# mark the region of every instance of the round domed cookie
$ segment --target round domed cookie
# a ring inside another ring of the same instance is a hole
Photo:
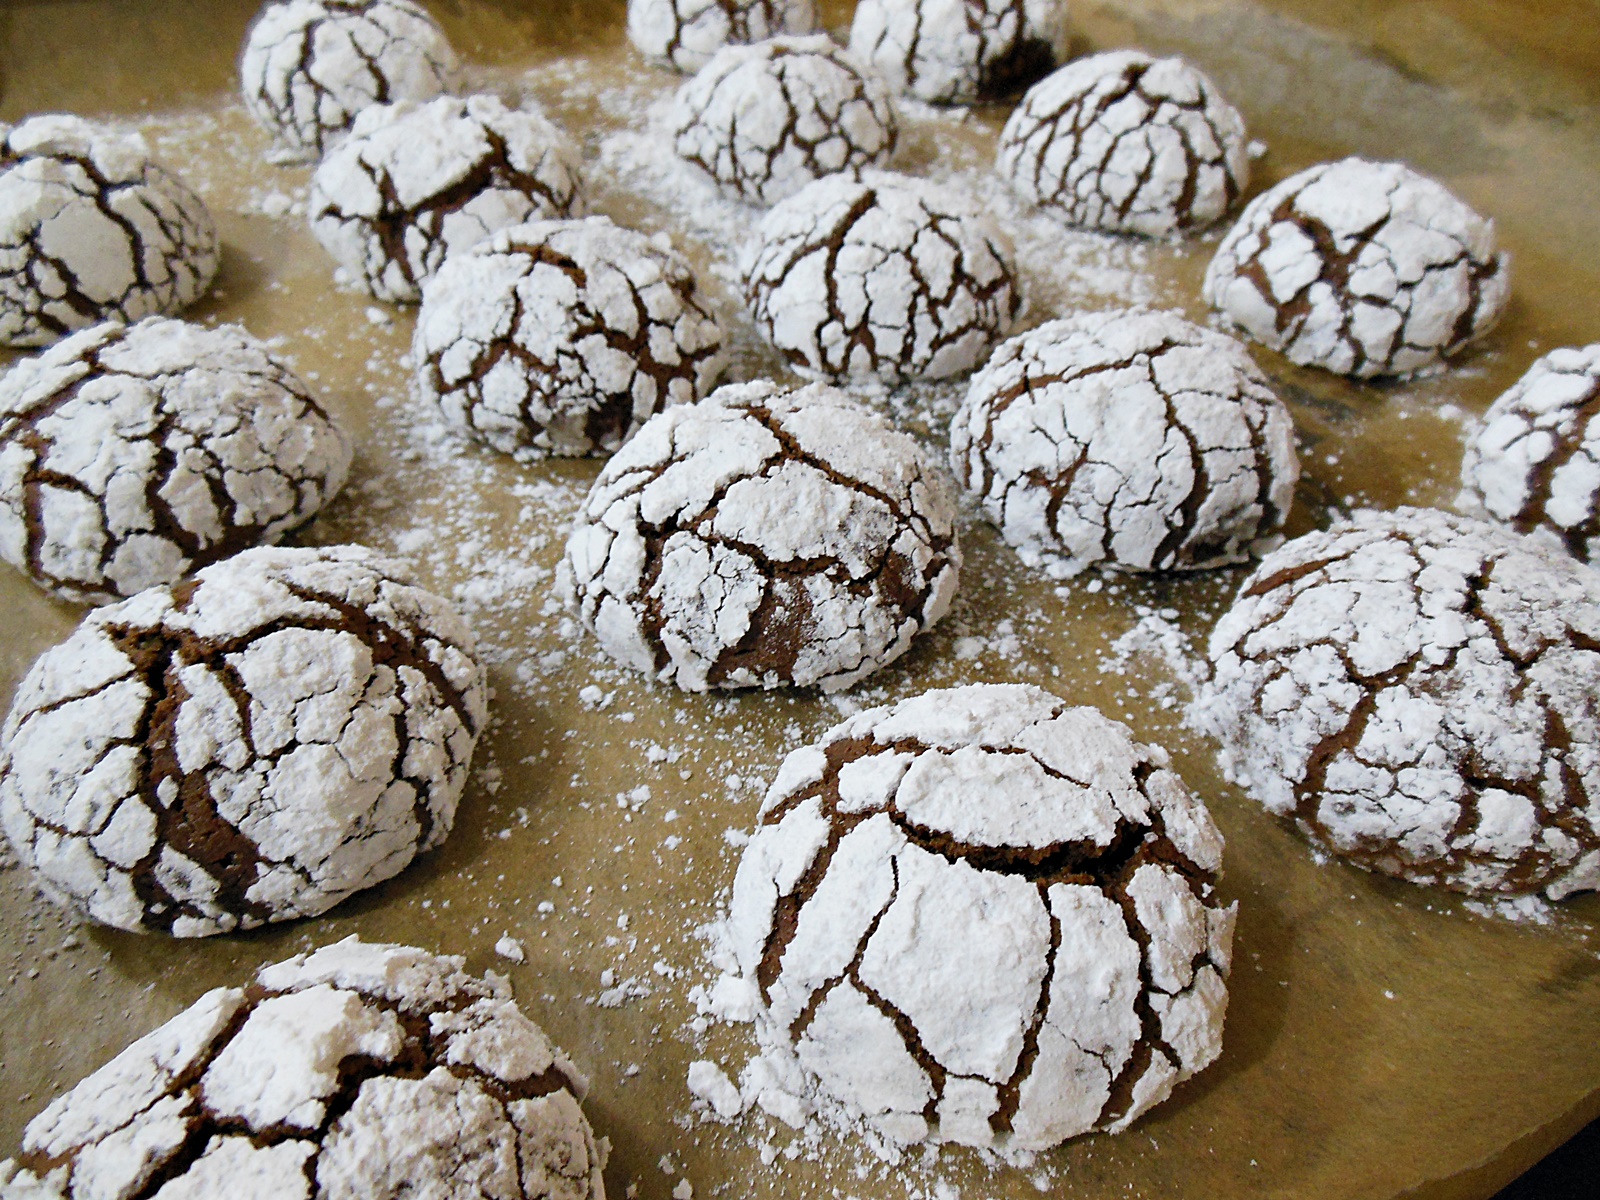
[[[151,317],[131,326],[108,322],[74,334],[0,376],[0,556],[53,593],[76,601],[101,602],[178,579],[249,546],[275,541],[316,514],[343,484],[351,461],[351,442],[298,378],[259,341],[238,326],[207,328],[172,318]]]
[[[135,1042],[42,1111],[27,1125],[18,1157],[0,1163],[0,1193],[10,1200],[65,1200],[69,1197],[227,1197],[240,1200],[401,1200],[408,1197],[494,1197],[498,1200],[604,1200],[601,1172],[610,1146],[595,1138],[580,1105],[588,1086],[585,1078],[512,999],[506,982],[466,975],[463,958],[350,938],[262,968],[251,985],[214,988],[165,1024]]]
[[[818,28],[813,0],[628,0],[627,31],[631,43],[649,59],[684,72],[697,72],[726,44],[754,44],[785,34],[807,34]]]
[[[849,1112],[898,1142],[941,1141],[1028,1152],[1092,1130],[1120,1131],[1220,1053],[1236,905],[1223,905],[1215,889],[1224,843],[1205,807],[1173,772],[1163,751],[1134,742],[1125,726],[1029,686],[980,684],[932,692],[858,714],[787,757],[767,794],[735,877],[726,929],[738,977],[754,995],[764,1043],[792,1051],[804,1073]]]
[[[1359,378],[1408,375],[1430,367],[1490,331],[1510,295],[1508,256],[1496,251],[1493,225],[1436,182],[1401,164],[1349,158],[1301,171],[1251,201],[1221,243],[1204,277],[1203,297],[1247,334],[1297,363]]]
[[[181,179],[153,160],[141,136],[97,126],[72,115],[55,114],[32,117],[15,126],[0,124],[0,345],[44,346],[70,332],[110,319],[131,322],[150,315],[175,313],[196,301],[209,287],[218,269],[220,252],[216,229],[204,204]]]
[[[1366,514],[1288,543],[1264,559],[1212,633],[1209,652],[1215,672],[1195,705],[1197,721],[1222,742],[1224,769],[1269,811],[1290,818],[1313,843],[1359,866],[1411,881],[1478,893],[1544,893],[1553,899],[1600,885],[1600,579],[1570,557],[1481,521],[1430,510],[1407,508]]]
[[[914,441],[842,393],[818,383],[792,391],[763,382],[725,386],[700,403],[672,407],[653,417],[606,463],[579,512],[560,571],[570,604],[613,660],[689,691],[788,685],[834,691],[848,687],[906,652],[915,635],[942,617],[955,593],[960,565],[954,497]]]
[[[884,163],[893,152],[898,134],[894,110],[881,79],[863,68],[825,36],[776,38],[756,45],[724,47],[676,96],[673,121],[677,154],[713,178],[727,195],[768,206],[790,195],[813,180],[853,168]]]
[[[1279,534],[1290,508],[1299,471],[1291,417],[1241,344],[1169,312],[1119,310],[1055,320],[1002,344],[975,378],[951,425],[951,463],[959,483],[981,500],[986,513],[1027,564],[1066,578],[1094,564],[1139,571],[1203,569],[1240,561]]]
[[[769,210],[741,264],[747,298],[760,329],[799,374],[824,377],[875,376],[892,382],[915,378],[938,379],[970,370],[1009,329],[1023,305],[1010,241],[994,220],[949,187],[871,168],[854,175],[839,175],[818,180]]]
[[[1460,507],[1561,547],[1585,563],[1600,559],[1600,425],[1593,419],[1600,410],[1600,342],[1581,349],[1561,348],[1539,359],[1519,381],[1493,403],[1467,445],[1462,470],[1464,487]]]
[[[448,259],[425,287],[412,348],[422,395],[441,406],[447,418],[497,449],[524,458],[613,452],[651,415],[669,405],[703,397],[724,366],[723,333],[690,268],[663,234],[653,238],[598,217],[532,223],[505,230]]]
[[[467,248],[489,234],[530,220],[573,215],[582,207],[574,151],[562,133],[538,112],[508,109],[496,96],[474,95],[466,98],[443,96],[422,105],[407,102],[367,108],[356,119],[350,136],[327,153],[312,178],[307,206],[314,236],[354,281],[379,299],[397,303],[419,302],[421,287],[450,253]]]
[[[1138,50],[1123,50],[1076,59],[1033,86],[1007,121],[998,143],[997,169],[1020,195],[1075,226],[1156,236],[1205,227],[1221,217],[1245,189],[1250,174],[1244,121],[1201,72],[1179,58],[1156,59]]]
[[[244,103],[256,121],[272,134],[284,159],[315,159],[350,128],[357,114],[369,106],[403,101],[427,101],[448,90],[457,60],[443,32],[423,8],[409,0],[272,0],[264,6],[248,32],[239,70]]]
[[[469,629],[446,600],[399,580],[396,565],[359,546],[312,549],[260,548],[244,551],[173,587],[157,587],[90,613],[67,640],[43,654],[23,678],[0,736],[0,826],[49,897],[101,923],[127,930],[202,936],[319,914],[354,893],[391,877],[448,835],[486,713],[487,685]]]
[[[884,77],[892,89],[931,103],[964,104],[1000,94],[1049,70],[1067,49],[1067,5],[1064,0],[858,0],[849,43],[852,52]]]

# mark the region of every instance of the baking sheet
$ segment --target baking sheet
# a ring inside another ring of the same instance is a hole
[[[223,276],[195,319],[241,321],[286,353],[361,441],[352,484],[300,542],[359,540],[409,556],[419,580],[458,598],[492,659],[496,709],[451,841],[402,875],[317,921],[200,942],[172,942],[75,926],[34,896],[22,870],[0,867],[0,1156],[47,1100],[213,985],[240,981],[262,964],[345,935],[408,941],[508,973],[524,1005],[594,1078],[588,1113],[615,1148],[606,1179],[612,1196],[665,1197],[686,1177],[700,1196],[1014,1197],[1061,1196],[1485,1197],[1599,1111],[1600,899],[1581,898],[1530,922],[1314,859],[1303,844],[1217,777],[1212,748],[1180,725],[1186,677],[1240,573],[1162,580],[1087,577],[1061,587],[1032,576],[969,510],[962,594],[949,618],[907,656],[841,702],[805,694],[691,698],[616,670],[564,622],[549,585],[568,521],[599,463],[515,464],[485,450],[443,440],[408,394],[410,314],[337,289],[295,206],[308,174],[262,163],[266,140],[235,102],[233,66],[253,3],[74,1],[0,6],[0,120],[57,108],[133,121],[208,200],[225,241]],[[1141,738],[1166,744],[1229,838],[1224,894],[1242,904],[1224,1057],[1124,1135],[1085,1137],[1017,1170],[956,1148],[887,1165],[849,1139],[801,1136],[755,1113],[729,1128],[700,1120],[683,1085],[688,1062],[709,1056],[734,1073],[751,1051],[745,1027],[702,1026],[689,993],[710,977],[698,928],[714,918],[738,860],[735,846],[781,756],[861,705],[970,680],[1034,682],[1129,721]],[[1133,45],[1186,54],[1212,75],[1269,147],[1252,191],[1316,161],[1354,152],[1412,162],[1494,217],[1515,260],[1515,300],[1500,330],[1447,374],[1410,384],[1354,386],[1257,354],[1297,416],[1306,472],[1294,531],[1325,523],[1331,506],[1450,503],[1466,424],[1545,350],[1600,339],[1600,43],[1590,5],[1206,0],[1078,1],[1078,51]],[[722,216],[675,187],[650,149],[650,109],[678,80],[642,65],[623,42],[623,3],[436,0],[432,5],[481,86],[534,97],[585,143],[594,209],[674,236],[715,284]],[[1033,324],[1064,308],[1143,300],[1204,316],[1197,289],[1213,240],[1170,246],[1062,233],[1057,254],[1033,239]],[[966,118],[914,110],[897,167],[932,174],[985,171],[1003,107]],[[0,700],[80,615],[0,571]],[[871,399],[937,446],[959,388],[915,388]],[[740,378],[779,371],[742,322],[734,371]],[[502,932],[520,939],[528,961],[514,966],[491,951]],[[849,2],[822,5],[833,29],[848,25]]]

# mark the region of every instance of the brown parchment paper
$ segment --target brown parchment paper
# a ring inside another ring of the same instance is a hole
[[[1199,648],[1241,574],[1158,580],[1086,577],[1060,587],[1035,577],[969,512],[962,595],[948,620],[844,705],[973,680],[1028,680],[1127,720],[1142,738],[1166,744],[1229,838],[1224,892],[1241,903],[1225,1054],[1125,1135],[1085,1137],[1018,1170],[958,1149],[888,1167],[847,1139],[802,1139],[756,1113],[727,1128],[693,1114],[684,1082],[688,1062],[710,1056],[735,1074],[751,1051],[745,1027],[699,1027],[689,991],[710,977],[696,927],[713,918],[738,859],[726,832],[750,829],[760,793],[785,751],[841,719],[842,705],[810,694],[691,698],[623,674],[564,626],[549,583],[570,516],[598,463],[518,465],[479,448],[438,445],[407,398],[410,315],[339,289],[294,205],[308,172],[264,163],[265,138],[236,103],[234,63],[254,7],[248,0],[66,0],[0,5],[0,119],[62,109],[134,122],[210,203],[226,243],[221,280],[194,318],[239,321],[280,345],[362,441],[351,486],[298,541],[360,540],[410,556],[418,579],[463,601],[492,659],[496,709],[451,841],[398,878],[317,921],[202,942],[171,942],[76,926],[39,899],[15,863],[0,865],[0,1157],[47,1100],[212,986],[240,981],[262,964],[345,935],[412,942],[508,973],[523,1004],[594,1078],[588,1113],[612,1144],[609,1193],[657,1200],[688,1178],[698,1196],[1013,1197],[1485,1197],[1600,1110],[1600,899],[1577,898],[1536,924],[1469,908],[1460,900],[1326,864],[1217,776],[1213,748],[1180,727],[1184,660],[1112,649],[1144,614],[1163,615]],[[1600,339],[1600,32],[1585,0],[1386,2],[1382,0],[1075,0],[1077,51],[1132,45],[1190,56],[1219,82],[1271,151],[1256,167],[1255,191],[1313,162],[1350,153],[1409,160],[1494,217],[1515,261],[1515,301],[1498,332],[1444,375],[1406,384],[1351,385],[1257,354],[1297,416],[1306,475],[1293,531],[1327,523],[1331,505],[1449,504],[1456,491],[1464,425],[1547,349]],[[597,157],[607,131],[641,125],[640,104],[677,86],[625,46],[622,0],[432,0],[479,86],[536,98]],[[0,699],[81,614],[0,570]],[[1150,300],[1204,318],[1197,287],[1215,237],[1185,245],[1106,243],[1096,262],[1146,276]],[[986,170],[1004,106],[959,121],[912,116],[899,165],[913,172],[939,160]],[[709,274],[716,258],[675,216],[596,168],[592,207],[647,228],[667,228]],[[876,399],[937,448],[954,392]],[[779,371],[740,324],[738,377]],[[520,939],[528,960],[515,966],[492,951],[503,932]],[[841,37],[852,6],[822,5]]]

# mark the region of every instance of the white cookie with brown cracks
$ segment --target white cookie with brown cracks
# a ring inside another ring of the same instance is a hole
[[[1401,164],[1349,158],[1303,170],[1254,199],[1222,240],[1203,280],[1203,297],[1241,330],[1294,362],[1360,378],[1409,375],[1430,368],[1491,330],[1510,295],[1509,257],[1495,249],[1494,226],[1439,184]]]
[[[1067,51],[1067,5],[1065,0],[860,0],[855,12],[849,45],[852,53],[883,76],[893,90],[934,104],[967,104],[1002,93],[1049,70]]]
[[[32,117],[15,126],[0,124],[0,344],[37,347],[104,320],[133,322],[150,315],[173,314],[195,302],[210,287],[219,266],[220,250],[216,230],[204,203],[180,178],[152,159],[142,136],[97,126],[75,116],[55,114]]]
[[[288,161],[316,159],[350,127],[358,113],[369,106],[403,101],[427,101],[449,90],[457,60],[443,32],[423,8],[409,0],[274,0],[264,6],[249,30],[239,68],[244,102],[254,119],[275,137],[278,157]]]
[[[313,235],[354,282],[382,301],[418,303],[422,287],[451,253],[466,249],[490,234],[531,220],[577,215],[582,207],[575,150],[563,133],[536,111],[507,108],[496,96],[475,95],[464,98],[443,96],[421,105],[409,102],[366,108],[356,119],[350,135],[327,154],[312,177],[307,206]]]
[[[961,561],[951,488],[912,440],[837,390],[817,384],[791,391],[763,382],[725,386],[698,404],[672,407],[652,418],[603,468],[576,520],[561,568],[561,585],[584,624],[616,661],[689,691],[782,686],[845,689],[906,652],[915,636],[945,614],[956,588]]]
[[[0,1162],[0,1200],[62,1200],[113,1196],[124,1200],[402,1200],[419,1195],[497,1200],[605,1200],[601,1174],[610,1146],[595,1136],[580,1106],[588,1082],[512,1000],[508,985],[467,975],[462,958],[351,938],[260,969],[252,985],[214,989],[52,1102],[26,1128],[18,1157]]]
[[[209,329],[173,318],[152,317],[131,326],[110,322],[79,332],[0,376],[0,556],[48,590],[71,600],[102,602],[178,579],[249,546],[273,541],[313,517],[343,484],[351,461],[352,443],[299,379],[257,339],[235,325]]]
[[[0,826],[48,896],[91,919],[127,930],[201,936],[314,915],[395,874],[448,835],[486,712],[487,682],[468,627],[444,599],[400,581],[394,564],[359,546],[313,549],[261,548],[241,552],[177,586],[154,588],[89,614],[67,641],[43,654],[22,680],[0,737]]]
[[[755,44],[780,35],[812,33],[817,27],[814,0],[628,0],[627,33],[634,46],[649,59],[682,72],[695,72],[701,69],[721,47],[731,44]]]
[[[1019,1151],[1040,1150],[1094,1129],[1120,1131],[1220,1053],[1236,906],[1223,904],[1214,890],[1224,844],[1205,807],[1170,768],[1164,751],[1134,743],[1126,727],[1029,686],[980,684],[928,693],[856,715],[783,761],[735,876],[726,928],[742,985],[757,992],[765,1042],[791,1049],[801,1068],[848,1111],[899,1142],[940,1141]]]

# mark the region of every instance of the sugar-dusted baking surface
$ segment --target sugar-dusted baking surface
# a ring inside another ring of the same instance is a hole
[[[689,989],[709,977],[696,927],[713,918],[737,859],[726,832],[750,829],[760,791],[786,749],[839,719],[840,703],[812,696],[686,697],[615,670],[565,623],[549,586],[569,518],[599,463],[518,464],[448,439],[410,398],[406,353],[413,316],[337,289],[296,208],[307,173],[263,164],[265,141],[234,98],[233,64],[254,3],[67,1],[0,8],[0,119],[57,108],[132,120],[210,202],[226,243],[220,290],[196,315],[244,322],[292,358],[361,440],[353,484],[301,541],[363,540],[409,556],[420,579],[459,599],[492,657],[497,712],[451,842],[397,879],[321,920],[236,938],[177,943],[73,927],[35,897],[20,870],[0,870],[0,1156],[50,1097],[209,987],[349,931],[467,955],[472,969],[505,969],[528,1008],[594,1077],[590,1114],[616,1147],[608,1182],[615,1196],[664,1197],[686,1177],[700,1196],[1035,1196],[1483,1197],[1600,1109],[1600,1050],[1592,1033],[1600,992],[1600,899],[1582,898],[1529,922],[1312,859],[1302,842],[1216,778],[1212,748],[1180,727],[1184,680],[1238,573],[1158,582],[1087,575],[1060,589],[1030,575],[969,509],[965,586],[949,619],[845,703],[881,702],[934,686],[979,679],[1032,681],[1128,720],[1143,738],[1166,743],[1229,837],[1224,894],[1242,903],[1226,1047],[1221,1061],[1122,1136],[1084,1138],[1018,1171],[957,1150],[888,1167],[847,1139],[803,1139],[755,1114],[728,1128],[698,1120],[683,1083],[689,1061],[711,1056],[735,1071],[749,1051],[743,1028],[697,1030]],[[1295,411],[1306,469],[1296,530],[1326,522],[1329,505],[1450,502],[1466,424],[1545,350],[1600,339],[1600,40],[1579,0],[1513,5],[1223,0],[1078,0],[1080,47],[1182,51],[1210,72],[1269,147],[1256,187],[1345,152],[1406,159],[1496,218],[1517,272],[1511,313],[1486,344],[1434,379],[1378,387],[1342,383],[1257,355]],[[753,218],[685,180],[667,158],[651,111],[676,80],[641,64],[622,42],[622,0],[457,0],[433,6],[482,84],[534,96],[583,140],[595,209],[672,234],[736,311],[726,265]],[[914,111],[897,165],[915,173],[970,177],[1017,234],[1035,323],[1068,309],[1147,300],[1203,318],[1197,287],[1213,240],[1178,247],[1069,234],[1014,211],[986,172],[1003,107],[967,119]],[[0,697],[77,618],[8,570],[0,574]],[[875,401],[938,447],[960,387],[894,392]],[[778,369],[739,318],[735,377]],[[505,932],[525,948],[520,966],[493,953]],[[848,21],[848,1],[823,5],[835,29]]]

